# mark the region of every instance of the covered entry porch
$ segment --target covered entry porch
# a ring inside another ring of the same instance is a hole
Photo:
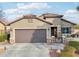
[[[51,36],[50,40],[54,42],[52,43],[63,43],[62,34],[61,30],[61,26],[59,25],[53,25],[50,27],[51,31]]]

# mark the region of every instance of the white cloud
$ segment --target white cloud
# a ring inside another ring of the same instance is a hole
[[[7,15],[5,16],[6,20],[10,22],[22,17],[24,15],[22,14],[14,14],[10,15]]]
[[[30,4],[26,4],[28,5],[22,4],[17,4],[18,8],[21,9],[32,9],[30,10],[35,9],[45,9],[52,8],[46,3],[32,3]]]
[[[75,10],[76,9],[73,9],[65,11],[64,15],[67,17],[73,17],[76,18],[74,17],[79,18],[78,15],[79,17],[79,11]]]
[[[13,13],[19,10],[17,9],[7,9],[2,11],[5,13]]]
[[[7,15],[7,12],[9,14],[22,11],[27,11],[27,10],[31,11],[34,10],[47,9],[51,8],[51,6],[50,6],[46,3],[29,3],[29,4],[17,3],[17,8],[9,9],[4,10],[4,11]]]
[[[69,10],[68,10],[64,13],[69,14],[74,14],[75,12],[75,14],[79,13],[77,10],[73,9]]]
[[[79,12],[78,11],[74,9],[70,9],[70,10],[65,11],[64,16],[64,18],[70,20],[68,21],[74,22],[79,24]]]

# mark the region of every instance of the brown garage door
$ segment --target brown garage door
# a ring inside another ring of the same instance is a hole
[[[18,43],[42,43],[46,42],[46,30],[44,29],[29,29],[31,30],[27,29],[16,29],[15,32],[15,42]]]

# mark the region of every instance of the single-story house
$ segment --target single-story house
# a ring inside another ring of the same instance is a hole
[[[73,23],[62,18],[64,16],[62,15],[48,13],[44,14],[43,14],[39,16],[34,15],[30,14],[29,15],[25,15],[22,17],[8,24],[7,26],[10,27],[10,40],[11,42],[20,43],[45,43],[48,41],[46,40],[53,36],[58,37],[62,35],[63,34],[67,34],[65,35],[69,34],[68,35],[72,33],[74,29],[73,30],[73,25],[74,27],[75,23]]]
[[[7,23],[4,19],[0,19],[0,35],[4,34],[6,30],[6,27]]]

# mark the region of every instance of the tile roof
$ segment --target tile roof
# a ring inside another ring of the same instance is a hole
[[[50,17],[56,18],[56,17],[60,18],[64,16],[63,15],[55,14],[50,13],[47,13],[40,15],[40,17],[43,16],[47,18],[52,18]]]
[[[27,15],[22,15],[24,16],[20,18],[13,21],[7,24],[9,25],[18,21],[24,19],[37,19],[46,23],[51,24],[53,24],[49,22],[44,20],[44,19],[41,18],[36,16],[36,15],[29,14]]]
[[[64,21],[65,21],[74,25],[76,25],[76,24],[72,22],[65,19],[60,19]]]
[[[9,24],[8,23],[8,21],[4,19],[0,19],[0,22],[5,25]]]
[[[41,15],[38,17],[44,16],[42,17],[49,18],[58,18],[56,17],[60,18],[64,16],[65,15],[54,14],[50,13],[46,13]],[[76,24],[72,22],[62,18],[61,20],[63,20],[70,23],[74,25],[76,25]]]

